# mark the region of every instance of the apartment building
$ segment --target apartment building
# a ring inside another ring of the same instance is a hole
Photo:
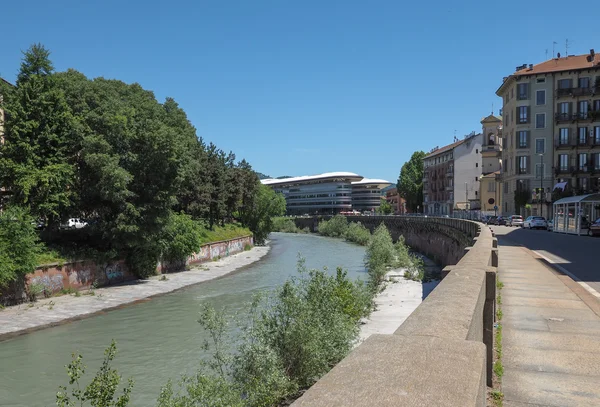
[[[481,120],[483,139],[483,145],[481,150],[482,160],[482,168],[480,182],[480,201],[481,211],[489,215],[493,214],[495,215],[502,214],[502,193],[501,182],[502,160],[502,117],[496,116],[493,113]]]
[[[503,99],[504,172],[502,177],[505,213],[514,213],[516,208],[514,198],[517,191],[526,191],[532,214],[551,215],[551,193],[559,182],[563,182],[577,194],[600,191],[600,58],[592,49],[589,54],[557,57],[536,65],[526,64],[517,67],[515,72],[504,79],[496,94]]]
[[[459,210],[469,210],[480,209],[479,187],[481,172],[482,157],[480,153],[484,135],[472,133],[461,140],[456,140],[451,144],[440,148],[436,147],[423,159],[424,166],[423,189],[424,195],[423,212],[432,215],[450,215]]]
[[[393,212],[395,214],[403,214],[407,213],[406,203],[405,199],[400,196],[396,187],[392,187],[384,189],[386,201],[392,206]]]

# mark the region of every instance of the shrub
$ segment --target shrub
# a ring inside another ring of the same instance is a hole
[[[300,232],[295,223],[292,219],[288,218],[281,217],[273,218],[273,232],[294,233]]]
[[[41,250],[34,224],[33,219],[25,209],[18,207],[7,207],[0,214],[0,288],[15,281],[19,280],[24,282],[25,275],[34,271],[37,265],[38,256]]]
[[[188,215],[181,213],[172,213],[169,217],[168,222],[163,231],[163,237],[160,243],[162,247],[162,259],[170,262],[174,262],[184,260],[193,253],[199,251],[201,244],[201,239],[202,227]]]
[[[46,289],[44,285],[41,283],[32,283],[28,285],[27,291],[28,297],[31,302],[33,302],[37,301],[38,297],[43,294],[45,294]]]
[[[369,284],[372,290],[377,291],[380,285],[383,281],[388,267],[393,266],[396,260],[395,248],[390,234],[383,223],[377,227],[366,250],[366,265],[369,275]]]
[[[244,251],[250,251],[252,249],[252,245],[247,243],[244,246]]]
[[[348,226],[346,231],[345,238],[348,241],[356,243],[363,246],[367,246],[371,238],[371,234],[369,230],[360,223],[358,222],[351,222]]]
[[[336,215],[328,221],[321,221],[318,225],[318,233],[324,236],[335,237],[344,237],[348,228],[348,222],[345,216],[341,215]]]

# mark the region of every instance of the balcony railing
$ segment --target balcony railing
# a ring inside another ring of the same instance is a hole
[[[489,145],[483,146],[482,150],[485,151],[492,151],[497,152],[502,151],[502,146],[498,144],[492,144],[494,145]]]
[[[556,112],[555,117],[556,122],[560,123],[561,122],[568,122],[572,121],[572,115],[569,113],[557,113]]]
[[[593,89],[589,87],[581,87],[577,88],[573,88],[572,91],[573,96],[584,96],[591,95]]]
[[[571,172],[570,169],[570,167],[566,166],[561,166],[560,163],[559,163],[556,168],[557,175],[558,174],[566,174]]]
[[[556,90],[557,96],[557,97],[572,96],[573,94],[573,89],[575,88],[560,88]]]
[[[574,147],[575,145],[574,141],[572,137],[570,137],[565,140],[566,139],[560,138],[555,142],[555,146],[557,149],[561,149],[570,148]]]

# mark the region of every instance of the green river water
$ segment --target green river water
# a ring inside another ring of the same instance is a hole
[[[154,406],[161,386],[171,377],[175,382],[183,374],[194,372],[206,354],[201,348],[206,336],[197,322],[199,305],[207,302],[218,308],[224,308],[232,315],[242,313],[255,292],[276,288],[296,273],[297,254],[302,253],[309,268],[320,268],[326,265],[333,274],[337,265],[344,267],[351,277],[367,279],[363,264],[364,248],[335,239],[313,236],[275,233],[271,235],[272,250],[261,260],[241,270],[219,279],[196,285],[140,303],[86,319],[31,333],[0,343],[0,406],[22,407],[55,406],[55,395],[59,385],[66,385],[68,381],[64,365],[69,363],[71,352],[81,353],[90,373],[95,372],[101,361],[104,350],[115,338],[119,352],[114,364],[125,380],[132,376],[135,380],[131,406]],[[86,374],[85,385],[92,374]],[[232,328],[231,335],[236,335],[236,328]]]

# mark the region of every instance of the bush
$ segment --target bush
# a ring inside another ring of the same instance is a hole
[[[341,215],[337,215],[328,221],[323,221],[319,222],[318,227],[318,233],[324,236],[335,237],[344,237],[348,228],[348,222],[345,216]]]
[[[345,236],[345,240],[364,246],[368,245],[371,238],[371,234],[369,230],[360,223],[355,222],[351,222],[348,226]]]
[[[0,212],[0,288],[8,284],[16,281],[20,281],[24,282],[25,275],[34,271],[37,266],[37,262],[38,256],[41,250],[34,224],[33,219],[25,209],[18,207],[9,207]]]
[[[162,247],[162,259],[171,262],[186,260],[188,256],[195,252],[199,251],[201,244],[201,239],[202,227],[188,215],[181,213],[172,213],[169,217],[168,222],[163,231],[163,237],[160,243]]]
[[[396,255],[394,245],[390,234],[383,223],[377,227],[366,250],[366,265],[369,275],[369,284],[372,290],[377,291],[384,279],[388,267],[393,266],[396,260]]]
[[[300,229],[298,228],[293,220],[289,218],[279,217],[275,217],[277,218],[273,218],[273,232],[294,233],[299,233]]]

